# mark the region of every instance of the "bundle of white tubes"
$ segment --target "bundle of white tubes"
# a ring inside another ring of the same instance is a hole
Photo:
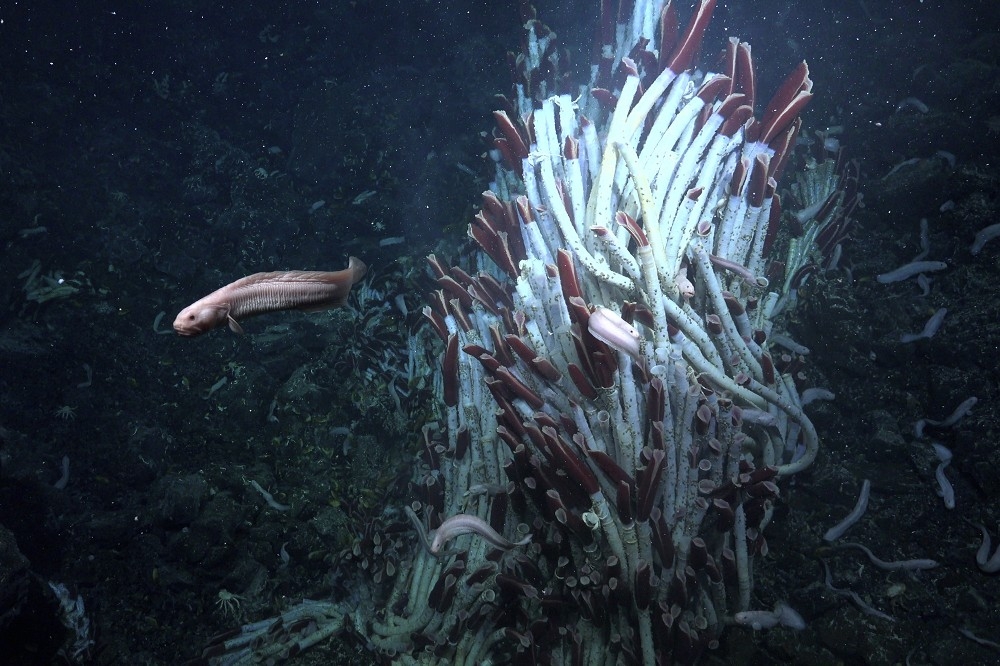
[[[790,156],[812,85],[803,62],[755,118],[755,85],[749,46],[731,38],[715,74],[694,68],[715,1],[698,2],[685,32],[671,42],[674,8],[661,2],[635,0],[631,20],[616,24],[613,13],[603,18],[608,42],[589,86],[566,95],[551,75],[559,53],[553,33],[529,15],[514,102],[495,114],[497,179],[469,230],[480,249],[476,270],[467,272],[430,258],[439,287],[424,313],[445,345],[441,367],[442,427],[427,429],[415,500],[406,510],[414,550],[402,552],[398,536],[368,533],[354,554],[393,587],[360,583],[352,600],[309,606],[313,625],[278,619],[269,641],[303,646],[347,626],[396,663],[643,663],[693,663],[714,648],[725,626],[800,626],[798,614],[752,608],[753,562],[768,551],[764,531],[780,493],[778,482],[809,467],[817,455],[819,439],[800,402],[796,381],[802,357],[773,349],[774,338],[788,339],[775,320],[779,302],[794,286],[770,257],[781,216],[776,184]],[[830,221],[843,199],[827,187],[798,222]],[[811,263],[820,232],[813,228],[808,241],[794,244],[790,263],[797,272]]]

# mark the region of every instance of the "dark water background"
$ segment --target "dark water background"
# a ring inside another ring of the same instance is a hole
[[[0,9],[0,365],[0,664],[53,664],[64,639],[45,582],[59,581],[84,598],[98,631],[93,663],[173,664],[196,656],[208,637],[302,598],[349,593],[349,564],[338,558],[370,517],[407,500],[408,472],[421,421],[433,411],[399,375],[426,291],[422,257],[431,251],[458,253],[467,223],[492,172],[482,157],[496,93],[510,88],[505,53],[521,39],[516,2],[359,2],[223,3],[183,2],[5,3]],[[838,397],[811,410],[824,444],[819,460],[790,486],[768,534],[771,553],[759,566],[754,598],[765,606],[784,598],[802,611],[810,625],[803,633],[730,631],[718,659],[728,663],[900,664],[913,649],[916,663],[996,663],[1000,655],[959,635],[959,627],[1000,642],[1000,584],[974,566],[980,532],[963,518],[997,531],[1000,466],[997,419],[1000,243],[974,256],[967,251],[977,230],[999,221],[1000,25],[994,3],[822,1],[721,3],[703,46],[705,62],[730,34],[752,43],[760,90],[771,91],[800,59],[808,60],[817,95],[804,119],[810,130],[843,124],[841,139],[861,165],[864,200],[840,270],[811,282],[791,331],[811,349],[809,376]],[[372,267],[371,289],[343,312],[252,320],[243,339],[221,331],[195,341],[153,333],[154,318],[166,329],[178,309],[222,284],[260,269],[341,269],[353,253]],[[933,557],[943,566],[915,576],[878,571],[847,552],[830,555],[835,581],[897,619],[893,624],[870,618],[824,589],[817,557],[822,532],[850,509],[862,478],[873,479],[873,506],[853,536],[886,559]],[[942,418],[971,394],[980,402],[956,428],[930,433],[956,453],[949,470],[959,506],[948,512],[934,493],[934,453],[911,432],[918,417]],[[539,13],[572,52],[574,69],[585,74],[596,11],[589,2],[538,2]],[[928,218],[931,258],[949,263],[925,297],[913,284],[879,285],[872,276],[909,261],[918,251],[919,218]],[[368,657],[357,639],[345,638],[306,657],[335,664]],[[73,291],[42,303],[27,299],[26,282],[36,260],[38,275]],[[915,331],[940,306],[950,310],[943,330],[932,339],[902,346],[899,333]],[[246,481],[253,479],[294,509],[286,515],[269,511]],[[234,615],[217,604],[222,589],[245,599]],[[68,485],[56,490],[64,455],[71,461]],[[910,96],[928,105],[926,113],[896,106]],[[920,159],[887,177],[895,164]]]

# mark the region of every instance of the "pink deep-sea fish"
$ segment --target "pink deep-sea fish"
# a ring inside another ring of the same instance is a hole
[[[367,269],[362,261],[352,256],[346,269],[332,272],[314,271],[288,271],[256,273],[240,279],[213,292],[183,309],[176,318],[172,326],[178,334],[188,337],[196,336],[226,324],[236,333],[244,332],[239,322],[249,317],[272,312],[291,310],[314,312],[340,306],[345,303],[353,285],[363,277]]]

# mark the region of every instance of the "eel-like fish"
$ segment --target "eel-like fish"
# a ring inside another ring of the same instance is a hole
[[[352,287],[363,277],[367,269],[362,261],[352,256],[346,269],[334,272],[312,271],[290,271],[257,273],[240,279],[215,291],[185,308],[178,314],[173,324],[174,331],[183,336],[193,337],[228,323],[229,328],[236,333],[243,333],[239,320],[266,313],[295,309],[310,312],[314,312],[344,305]]]

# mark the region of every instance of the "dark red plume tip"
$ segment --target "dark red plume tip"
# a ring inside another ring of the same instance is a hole
[[[606,477],[616,484],[623,481],[630,485],[634,485],[634,481],[629,474],[622,469],[614,459],[605,452],[591,449],[587,449],[586,452],[589,458],[595,462]]]
[[[753,68],[750,45],[744,42],[740,42],[737,47],[736,52],[736,62],[735,87],[737,91],[742,93],[747,96],[748,104],[752,107],[755,100],[756,86],[754,68]]]
[[[796,139],[800,130],[802,122],[801,118],[796,117],[789,126],[767,145],[775,152],[771,160],[771,164],[769,170],[769,175],[776,180],[779,180],[786,164],[794,148]]]
[[[581,459],[559,435],[553,428],[545,427],[542,431],[551,451],[563,470],[582,487],[588,495],[594,495],[600,488],[596,477],[585,461]]]
[[[772,98],[764,115],[760,122],[761,130],[759,139],[762,143],[769,144],[777,135],[788,127],[808,103],[812,96],[812,85],[807,64],[803,61],[786,79]]]
[[[809,77],[808,64],[803,60],[789,74],[769,101],[766,110],[761,119],[762,124],[769,125],[773,119],[777,115],[795,98],[797,94],[803,91],[807,92],[811,90],[812,83]]]
[[[459,267],[452,267],[449,269],[449,273],[463,288],[467,288],[472,284],[473,280],[464,270]]]
[[[597,398],[598,394],[595,387],[591,383],[584,371],[577,364],[569,364],[567,368],[571,379],[574,385],[583,397],[589,400],[593,400]]]
[[[650,462],[639,472],[637,519],[642,522],[649,520],[664,468],[665,451],[657,449],[649,452]]]
[[[755,484],[770,481],[776,477],[778,473],[777,467],[773,466],[765,466],[763,467],[755,468],[748,472],[748,483]]]
[[[620,522],[625,525],[630,525],[633,523],[632,502],[632,488],[626,481],[621,481],[617,483],[616,492],[616,508]]]
[[[712,500],[712,505],[715,510],[716,516],[716,529],[722,532],[727,532],[732,529],[735,524],[735,513],[730,503],[724,499],[720,498],[716,498]]]
[[[735,166],[733,174],[730,180],[729,189],[730,195],[737,196],[743,195],[742,194],[748,172],[750,168],[750,162],[745,158],[738,161]]]
[[[428,264],[434,274],[435,278],[441,278],[447,274],[447,267],[439,261],[435,254],[431,254],[427,256]]]
[[[650,446],[655,450],[665,450],[665,444],[663,430],[663,425],[662,421],[656,421],[651,424],[650,435]]]
[[[673,53],[677,45],[679,37],[679,19],[673,3],[669,1],[663,4],[659,19],[659,30],[660,40],[658,52],[661,59],[660,65],[661,69],[665,66],[668,55]]]
[[[620,65],[621,70],[628,76],[638,76],[639,74],[636,64],[632,59],[626,57],[622,59]]]
[[[713,413],[711,408],[706,404],[702,404],[696,410],[693,422],[696,430],[699,435],[707,435],[713,418]]]
[[[450,299],[448,302],[448,311],[454,318],[460,328],[465,332],[467,332],[473,328],[467,310],[463,308],[461,302],[457,299]]]
[[[723,291],[722,294],[725,302],[730,313],[735,319],[745,314],[745,310],[742,304],[736,296],[732,293],[727,291]]]
[[[563,149],[563,157],[568,160],[574,160],[579,158],[579,141],[571,136],[567,136],[564,142]]]
[[[495,375],[518,397],[522,399],[533,409],[538,410],[545,404],[542,398],[519,379],[512,374],[505,368],[500,367],[495,371]]]
[[[689,24],[687,29],[672,57],[668,64],[668,68],[675,73],[679,73],[690,67],[697,56],[703,38],[716,4],[716,0],[701,0],[694,16]]]
[[[493,315],[499,317],[500,312],[493,300],[480,286],[477,280],[468,286],[468,292],[476,302],[478,302],[488,311]]]
[[[706,316],[706,323],[709,333],[715,336],[723,334],[723,328],[719,316],[713,313]]]
[[[572,255],[570,252],[564,249],[560,249],[557,254],[557,263],[560,282],[564,298],[568,301],[573,298],[582,298],[582,294],[577,277]]]
[[[654,507],[650,513],[650,522],[652,526],[652,540],[654,548],[659,556],[662,567],[667,568],[673,566],[675,555],[675,549],[672,538],[672,531],[661,511],[659,507]]]
[[[736,54],[739,43],[738,37],[730,37],[727,41],[726,45],[719,57],[719,69],[722,74],[730,78],[732,84],[727,92],[727,96],[735,91],[736,67]]]
[[[771,356],[766,352],[762,352],[760,360],[764,383],[770,386],[774,385],[776,380],[773,362]]]
[[[445,351],[442,359],[443,389],[443,397],[445,404],[449,407],[453,407],[457,406],[458,398],[458,386],[459,382],[458,373],[458,338],[456,334],[449,334]]]
[[[537,412],[532,415],[532,417],[539,427],[549,427],[555,430],[559,429],[560,423],[551,416],[543,412]]]
[[[652,423],[661,422],[665,415],[665,405],[664,390],[662,380],[658,378],[654,378],[649,382],[647,390],[647,420]]]
[[[624,226],[639,247],[646,247],[650,244],[644,231],[633,217],[622,211],[618,211],[615,216],[615,220],[619,225]]]
[[[504,342],[526,363],[530,363],[533,359],[537,357],[537,353],[523,340],[519,337],[511,334],[507,334],[503,336]]]
[[[519,195],[514,201],[515,208],[521,223],[525,224],[534,223],[534,214],[528,199],[525,195]]]
[[[753,110],[749,105],[743,104],[736,108],[728,117],[724,116],[725,119],[718,133],[731,138],[740,128],[744,127],[751,118],[753,114]]]
[[[554,382],[558,382],[563,376],[553,363],[547,359],[542,357],[537,357],[531,360],[530,365],[539,375],[548,380]]]
[[[498,94],[493,94],[493,99],[501,108],[504,111],[509,115],[516,114],[517,110],[514,102],[504,94]],[[509,51],[507,55],[510,55]]]
[[[750,205],[756,208],[760,208],[763,204],[768,175],[769,157],[764,154],[758,154],[755,158],[751,174],[748,198]]]
[[[499,152],[503,163],[507,168],[517,173],[518,177],[523,177],[523,164],[517,158],[509,142],[505,138],[499,137],[493,138],[493,148]]]
[[[510,309],[514,309],[514,304],[508,289],[503,286],[495,277],[488,273],[484,272],[480,272],[477,277],[480,285],[490,296],[494,302],[501,304]]]
[[[746,96],[740,93],[730,93],[725,96],[722,103],[715,113],[727,120],[740,108],[749,106]],[[741,126],[746,119],[745,117],[740,123]]]
[[[428,297],[428,301],[435,312],[442,317],[446,317],[449,313],[448,309],[447,300],[443,290],[438,289],[430,293]]]
[[[467,354],[479,360],[484,369],[489,373],[495,373],[495,371],[503,367],[498,359],[481,347],[477,345],[466,345],[462,350]]]
[[[519,131],[505,111],[498,110],[493,112],[494,119],[501,133],[510,145],[513,153],[519,160],[527,157],[529,152]]]
[[[448,334],[446,325],[443,318],[429,306],[424,306],[422,313],[424,317],[428,320],[432,327],[443,342],[447,341]]]
[[[591,88],[591,94],[598,102],[602,109],[613,109],[617,103],[617,96],[609,90],[602,88]]]
[[[497,231],[509,231],[516,226],[512,222],[509,218],[509,214],[505,205],[494,192],[490,190],[486,190],[481,194],[482,206],[481,211],[489,222],[491,228]]]
[[[716,74],[699,88],[697,95],[702,101],[709,105],[718,97],[726,92],[732,81],[727,77],[722,75]]]
[[[512,278],[516,278],[518,274],[517,261],[508,244],[508,232],[497,229],[494,222],[487,218],[482,210],[474,218],[468,229],[468,234],[498,266]]]
[[[528,422],[523,422],[523,430],[535,449],[542,450],[547,447],[544,437],[541,430],[537,424]]]

